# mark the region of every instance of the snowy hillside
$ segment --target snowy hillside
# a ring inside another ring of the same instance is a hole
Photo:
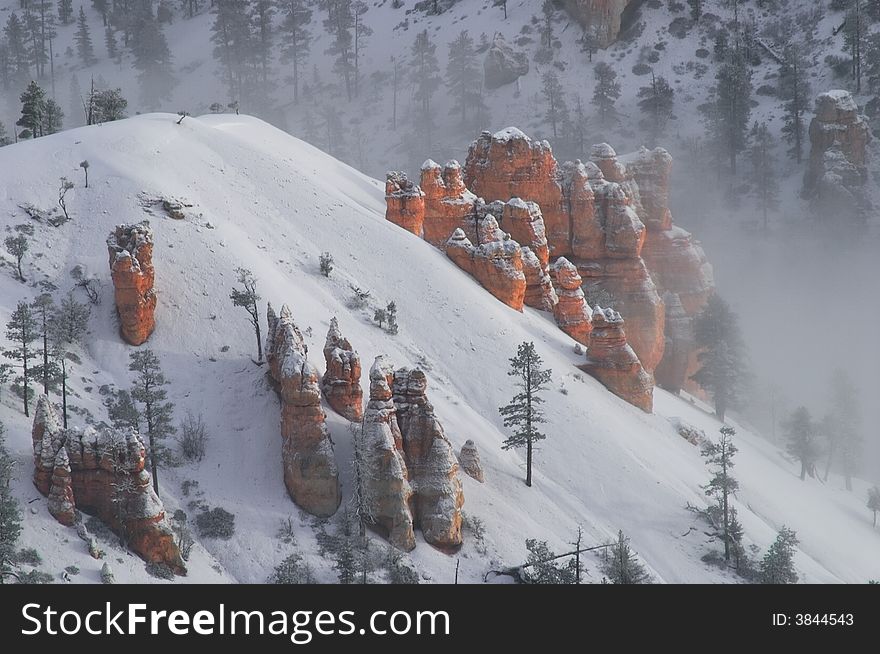
[[[0,272],[0,321],[5,324],[19,299],[37,296],[39,280],[53,281],[63,293],[73,286],[69,271],[78,264],[100,278],[100,304],[92,312],[87,346],[71,375],[72,405],[105,419],[100,386],[129,387],[128,352],[118,335],[104,239],[115,224],[149,219],[155,234],[157,328],[147,344],[160,356],[178,421],[189,411],[204,416],[211,439],[204,461],[164,470],[162,496],[167,509],[189,508],[182,483],[195,480],[205,502],[235,513],[236,533],[229,542],[202,538],[191,556],[189,582],[261,582],[292,549],[276,537],[281,521],[292,517],[297,547],[323,582],[336,579],[332,563],[318,553],[313,529],[286,494],[282,478],[278,401],[265,380],[265,369],[253,364],[253,336],[246,314],[228,300],[238,265],[253,270],[264,302],[289,305],[317,366],[330,318],[334,316],[364,362],[364,386],[372,358],[385,353],[397,366],[421,366],[428,376],[428,395],[455,449],[473,438],[487,474],[483,485],[462,474],[466,514],[485,523],[485,554],[466,528],[459,578],[477,583],[488,569],[523,562],[526,538],[541,538],[561,552],[582,525],[587,543],[605,543],[622,529],[659,582],[738,582],[699,558],[719,545],[706,543],[705,527],[685,505],[705,506],[706,467],[698,449],[680,437],[670,421],[680,419],[716,437],[719,424],[700,406],[655,390],[656,415],[644,415],[577,370],[572,344],[548,315],[528,309],[521,315],[497,301],[433,247],[384,220],[383,185],[261,121],[246,116],[220,115],[187,118],[178,126],[174,114],[150,114],[110,124],[82,128],[0,149],[0,228],[5,234],[21,223],[33,226],[32,249],[23,264],[27,285],[14,280],[8,256]],[[857,479],[854,493],[842,491],[842,480],[800,482],[797,467],[766,441],[740,429],[736,472],[741,488],[736,503],[748,541],[764,551],[783,524],[795,529],[802,543],[795,563],[805,582],[860,582],[880,577],[876,531],[864,506],[865,484]],[[2,388],[0,416],[19,467],[14,492],[26,512],[21,546],[34,546],[44,558],[43,570],[57,576],[66,565],[82,569],[74,582],[97,582],[99,568],[72,529],[57,524],[31,482],[30,424],[12,391]],[[500,449],[504,435],[497,409],[514,393],[507,373],[508,359],[521,341],[533,341],[554,375],[546,406],[548,437],[536,459],[534,488],[523,485],[523,457]],[[400,332],[392,337],[371,323],[372,309],[349,310],[352,284],[370,290],[374,307],[397,301]],[[451,582],[456,559],[427,545],[420,537],[411,559],[426,581]],[[58,228],[28,218],[20,206],[54,207],[61,175],[77,181],[67,200],[72,220]],[[351,492],[350,437],[345,420],[327,411],[346,496]],[[138,558],[106,544],[118,581],[153,581]],[[149,200],[169,197],[187,204],[185,220],[173,220]],[[332,253],[336,267],[328,280],[319,273],[318,256],[323,250]],[[84,188],[78,163],[90,161],[89,188]],[[588,560],[589,581],[599,581],[598,559]]]

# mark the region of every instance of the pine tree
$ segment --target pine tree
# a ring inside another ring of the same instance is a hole
[[[238,276],[238,283],[242,285],[242,288],[233,287],[230,297],[234,306],[245,308],[249,315],[255,331],[258,351],[258,363],[262,363],[263,357],[258,304],[261,298],[256,289],[257,280],[249,270],[244,268],[237,268],[235,272]]]
[[[21,512],[11,489],[11,483],[15,462],[6,449],[5,434],[5,426],[0,422],[0,584],[5,583],[5,578],[12,573],[18,539],[22,529],[21,522]]]
[[[793,558],[798,541],[795,532],[783,526],[778,533],[777,537],[766,553],[761,563],[760,570],[761,582],[765,584],[790,584],[797,583],[798,576],[794,568]]]
[[[125,111],[128,104],[127,100],[123,96],[120,88],[108,89],[99,91],[94,94],[94,116],[95,122],[110,122],[122,119],[126,117]]]
[[[134,59],[133,66],[138,72],[137,78],[139,83],[141,104],[150,109],[159,108],[161,100],[169,100],[176,82],[172,72],[172,59],[168,44],[159,24],[152,15],[149,9],[145,8],[137,13],[133,21],[133,29],[129,45]]]
[[[84,10],[80,7],[77,23],[77,30],[75,36],[78,55],[82,62],[86,66],[91,66],[97,61],[94,55],[94,51],[89,28]]]
[[[569,563],[558,563],[560,557],[551,549],[546,541],[534,539],[526,539],[525,543],[528,552],[527,563],[527,580],[534,584],[551,584],[555,585],[576,583],[576,573],[574,566]]]
[[[694,322],[694,334],[697,345],[701,348],[697,356],[700,367],[690,378],[712,395],[717,417],[723,421],[727,408],[738,400],[746,374],[744,359],[744,348],[736,315],[731,310],[727,303],[716,294],[712,296]]]
[[[243,101],[249,94],[253,85],[253,68],[250,64],[252,54],[252,44],[254,37],[248,17],[248,0],[215,0],[215,18],[212,28],[211,40],[215,46],[213,52],[214,56],[220,63],[223,76],[233,100]]]
[[[32,304],[35,319],[37,324],[38,336],[42,341],[42,348],[43,362],[41,366],[34,371],[42,380],[44,394],[49,396],[50,376],[51,371],[50,364],[50,346],[49,348],[51,319],[55,309],[54,302],[51,294],[44,292],[37,297]]]
[[[638,92],[638,105],[645,114],[645,122],[654,144],[656,144],[660,137],[664,134],[669,121],[673,118],[674,90],[664,77],[656,77],[652,70],[651,84],[640,88]]]
[[[120,389],[111,393],[104,401],[104,405],[107,410],[108,418],[115,429],[132,429],[140,431],[141,421],[141,415],[133,401],[130,392],[124,389]]]
[[[746,147],[751,111],[752,84],[750,67],[741,55],[734,50],[721,65],[716,76],[716,83],[711,89],[708,103],[700,106],[709,138],[715,143],[718,153],[727,156],[731,174],[735,176],[737,171],[737,157]]]
[[[26,281],[22,271],[22,259],[28,251],[30,246],[28,239],[23,233],[16,236],[9,236],[4,239],[4,243],[6,250],[16,261],[16,270],[19,281],[24,282]]]
[[[0,121],[0,147],[11,144],[11,140],[8,136],[6,128],[2,121]]]
[[[6,326],[6,337],[14,344],[13,348],[3,352],[4,356],[14,361],[20,362],[22,373],[18,379],[21,383],[23,391],[24,412],[25,416],[29,416],[29,402],[30,388],[29,383],[33,373],[29,367],[29,363],[34,354],[31,350],[31,345],[38,335],[38,326],[30,306],[26,301],[20,301]]]
[[[733,428],[725,425],[720,428],[721,436],[717,444],[708,440],[703,446],[701,451],[713,474],[709,482],[704,488],[706,495],[715,498],[720,522],[720,535],[724,544],[724,554],[726,562],[731,560],[731,547],[734,541],[731,530],[732,516],[730,498],[738,489],[738,482],[732,475],[731,471],[734,466],[733,457],[738,451],[731,438],[737,433]]]
[[[616,121],[617,113],[615,104],[621,93],[620,84],[617,80],[617,73],[607,62],[598,62],[594,68],[595,83],[592,104],[597,108],[600,125],[604,128],[608,127],[612,121]]]
[[[61,131],[63,124],[64,112],[55,100],[50,98],[46,101],[43,116],[43,124],[42,129],[44,134],[49,135]]]
[[[868,493],[867,508],[873,512],[873,527],[877,527],[877,515],[880,510],[880,487],[876,485],[868,489]]]
[[[62,25],[71,25],[74,21],[74,14],[72,0],[58,0],[57,10],[59,19]]]
[[[299,100],[299,88],[300,70],[305,64],[309,55],[312,38],[312,34],[309,27],[312,17],[312,11],[306,0],[285,0],[284,5],[285,16],[281,26],[283,36],[282,43],[282,62],[291,64],[293,87],[293,100],[296,104]]]
[[[102,19],[102,25],[106,27],[108,24],[108,0],[91,0],[91,4],[95,11],[101,15]]]
[[[438,62],[436,56],[436,46],[431,40],[426,29],[417,34],[416,38],[411,48],[410,74],[414,88],[414,98],[418,105],[413,123],[417,133],[417,141],[425,145],[424,150],[430,150],[433,140],[432,131],[434,122],[433,118],[432,97],[441,84]]]
[[[571,135],[575,150],[575,159],[583,158],[587,150],[587,144],[588,140],[587,131],[587,118],[582,99],[579,94],[576,98],[574,120],[572,123],[572,133]]]
[[[519,345],[516,356],[510,359],[510,369],[507,375],[519,378],[515,384],[520,390],[507,405],[499,409],[505,427],[514,428],[514,433],[503,441],[502,449],[506,450],[525,447],[527,452],[526,461],[527,468],[526,477],[526,485],[532,487],[532,460],[534,444],[547,437],[536,427],[546,421],[540,406],[544,401],[539,393],[546,389],[552,375],[552,370],[543,370],[543,361],[536,351],[533,342],[524,342]]]
[[[12,12],[7,20],[4,30],[7,65],[10,71],[7,76],[9,85],[19,87],[27,83],[30,78],[31,55],[27,46],[26,27],[16,13]]]
[[[803,152],[803,143],[805,135],[805,122],[804,115],[809,109],[809,104],[812,92],[808,76],[808,68],[800,44],[790,44],[785,50],[779,73],[779,85],[778,94],[783,103],[784,119],[784,125],[782,131],[787,142],[791,144],[789,153],[794,155],[797,162],[801,164]]]
[[[333,38],[329,48],[325,49],[325,54],[331,55],[334,59],[333,69],[343,80],[348,100],[352,99],[354,87],[353,82],[355,65],[354,60],[354,40],[353,36],[354,16],[352,8],[352,0],[330,0],[332,4],[332,10],[328,19],[324,21],[324,25]]]
[[[783,423],[785,436],[788,442],[786,448],[789,454],[801,463],[800,479],[805,480],[807,473],[811,477],[816,476],[815,465],[820,455],[820,450],[817,440],[817,426],[806,407],[801,406],[796,409],[787,421]]]
[[[273,571],[269,579],[269,583],[274,584],[310,584],[314,583],[312,572],[308,565],[302,563],[302,557],[298,554],[294,553],[285,558]]]
[[[855,83],[855,89],[857,93],[861,93],[862,79],[862,66],[869,27],[869,23],[864,12],[864,0],[851,0],[844,25],[844,43],[850,53],[851,61],[851,76]]]
[[[642,564],[635,558],[635,554],[629,546],[629,539],[625,537],[623,532],[619,530],[617,542],[606,550],[606,559],[603,565],[603,572],[609,581],[614,584],[640,584],[649,583],[650,577]]]
[[[368,10],[368,5],[362,0],[355,0],[352,4],[354,39],[354,95],[358,97],[360,89],[360,61],[363,57],[367,42],[368,37],[372,35],[373,31],[364,21],[364,16]]]
[[[569,116],[564,89],[555,71],[550,67],[542,78],[542,87],[547,110],[545,114],[545,122],[549,122],[554,139],[559,139],[562,129],[569,121]]]
[[[861,415],[858,390],[846,372],[840,369],[834,371],[831,381],[831,412],[826,424],[826,435],[828,439],[828,456],[823,480],[827,481],[834,457],[839,457],[841,471],[844,475],[846,490],[852,490],[852,477],[858,465],[861,452]]]
[[[265,107],[269,104],[271,61],[273,56],[274,34],[273,18],[275,13],[275,7],[274,0],[253,0],[251,4],[251,18],[253,37],[252,55],[255,59],[255,65],[259,71],[258,80],[258,96],[260,103]]]
[[[119,51],[114,29],[109,24],[105,29],[105,43],[109,60],[115,60],[119,55]]]
[[[173,403],[166,401],[167,393],[162,387],[169,383],[162,372],[159,359],[152,350],[147,349],[130,353],[129,370],[138,373],[132,388],[130,397],[141,406],[140,412],[147,432],[149,443],[149,457],[154,489],[159,494],[158,464],[163,452],[162,441],[177,430],[173,425]]]
[[[33,138],[36,138],[43,135],[44,115],[46,107],[46,101],[45,92],[35,81],[31,81],[24,92],[20,95],[20,100],[22,104],[21,115],[16,124],[28,130]]]
[[[554,37],[554,29],[553,25],[557,8],[555,0],[543,0],[541,7],[541,25],[539,29],[541,36],[541,44],[552,52],[552,48]]]
[[[338,584],[352,584],[357,582],[357,557],[354,531],[352,527],[352,521],[349,516],[347,509],[344,509],[340,521],[340,532],[337,538],[334,565],[338,573]]]
[[[459,113],[462,126],[467,123],[468,111],[474,109],[476,103],[480,98],[475,81],[479,79],[480,72],[474,43],[473,39],[465,29],[449,44],[448,52],[449,56],[446,69],[446,85],[453,100],[453,104],[449,113]]]
[[[77,303],[71,291],[61,302],[57,309],[52,315],[49,330],[52,357],[61,365],[62,408],[63,424],[66,429],[68,424],[67,395],[68,364],[72,347],[81,343],[87,328],[90,311],[88,305]]]
[[[779,185],[773,153],[774,141],[766,124],[756,122],[750,133],[751,144],[749,150],[750,167],[749,174],[751,185],[751,192],[756,201],[757,207],[762,212],[764,232],[768,230],[768,211],[777,209],[779,205],[778,197],[779,191]]]

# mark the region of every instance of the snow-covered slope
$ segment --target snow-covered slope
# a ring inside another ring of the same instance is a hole
[[[92,312],[87,349],[73,374],[74,404],[103,419],[100,385],[129,386],[128,347],[117,335],[105,240],[113,224],[149,219],[155,233],[154,261],[159,299],[156,330],[148,344],[162,359],[179,420],[188,411],[204,415],[211,438],[206,460],[163,471],[161,495],[169,508],[187,506],[180,484],[195,479],[209,506],[222,506],[236,515],[236,535],[229,541],[202,540],[194,552],[189,581],[262,581],[290,549],[275,537],[281,520],[291,515],[301,551],[323,581],[336,579],[331,563],[318,555],[313,531],[286,494],[281,473],[278,401],[264,380],[265,369],[252,364],[254,340],[246,315],[227,299],[239,265],[254,271],[264,301],[289,304],[317,363],[331,316],[359,351],[366,371],[376,355],[387,354],[396,365],[422,366],[429,378],[428,394],[456,450],[470,437],[478,445],[486,471],[485,485],[463,476],[466,514],[485,522],[487,554],[478,552],[470,532],[461,553],[461,579],[477,582],[490,567],[524,560],[524,539],[537,536],[561,551],[582,524],[587,542],[606,542],[622,528],[658,580],[669,582],[737,581],[700,561],[709,548],[701,525],[684,505],[706,503],[700,486],[708,477],[698,450],[679,436],[667,418],[679,417],[715,435],[719,424],[699,407],[656,390],[657,415],[644,415],[577,370],[572,344],[547,315],[528,309],[522,315],[499,303],[431,246],[384,220],[383,185],[259,120],[243,116],[213,115],[176,122],[176,115],[150,114],[107,125],[83,128],[0,149],[0,231],[22,223],[33,225],[32,250],[23,264],[28,286],[13,280],[8,263],[0,271],[0,321],[6,322],[18,299],[36,296],[36,282],[47,278],[65,292],[73,285],[68,272],[80,263],[101,279],[101,304]],[[783,523],[797,530],[801,541],[797,564],[805,582],[860,582],[880,576],[876,548],[879,537],[863,504],[864,484],[847,494],[836,477],[826,485],[799,482],[795,467],[764,440],[740,430],[737,472],[742,488],[736,503],[749,540],[764,550]],[[0,410],[19,469],[15,492],[25,509],[23,544],[38,548],[53,574],[74,563],[84,571],[74,581],[98,581],[98,568],[72,530],[55,523],[31,482],[30,425],[11,392],[3,388]],[[521,453],[500,450],[504,435],[497,410],[514,392],[505,371],[518,343],[533,340],[553,375],[553,389],[547,393],[548,437],[537,456],[534,488],[525,488]],[[73,220],[57,228],[28,219],[19,205],[54,206],[61,175],[78,181],[67,197]],[[393,337],[371,324],[372,309],[347,309],[352,284],[370,291],[374,307],[396,300],[401,331]],[[411,558],[427,580],[449,582],[456,560],[420,541]],[[346,492],[350,494],[350,437],[344,420],[327,411]],[[140,560],[112,547],[111,560],[118,580],[149,581]],[[192,205],[185,220],[172,220],[144,198],[172,197]],[[329,280],[318,273],[318,256],[331,251],[336,266]],[[90,161],[90,189],[83,188],[77,164]],[[602,577],[591,560],[589,580]]]

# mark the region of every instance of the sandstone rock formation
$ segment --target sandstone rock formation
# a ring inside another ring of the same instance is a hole
[[[543,269],[546,269],[549,263],[549,249],[544,222],[540,207],[534,202],[527,202],[515,197],[503,204],[500,226],[515,240],[523,247],[529,247],[537,257]]]
[[[551,275],[558,299],[557,303],[553,310],[557,324],[562,330],[576,341],[584,345],[588,345],[591,328],[591,311],[586,301],[582,288],[582,280],[575,266],[564,257],[559,257],[551,267]]]
[[[484,483],[484,474],[479,453],[472,439],[468,439],[462,447],[459,454],[458,459],[460,467],[465,473],[480,483]]]
[[[635,3],[635,0],[564,0],[564,6],[571,16],[580,23],[581,27],[589,33],[596,47],[604,48],[616,41],[620,32],[623,15],[628,6]]]
[[[550,276],[547,266],[543,266],[531,248],[523,247],[522,252],[523,271],[526,281],[526,288],[524,296],[524,304],[533,308],[550,312],[554,311],[558,301],[558,297]]]
[[[690,365],[696,353],[696,345],[693,332],[693,319],[686,311],[678,295],[668,291],[663,298],[666,312],[665,325],[665,341],[664,355],[654,374],[657,385],[672,393],[677,394],[683,389],[688,381]]]
[[[815,115],[810,125],[809,132],[811,147],[810,158],[804,181],[806,195],[819,200],[818,210],[832,212],[836,216],[842,214],[856,218],[868,206],[863,187],[867,179],[866,159],[867,145],[871,139],[871,133],[866,118],[860,114],[858,105],[848,91],[834,90],[819,95],[816,100]]]
[[[325,398],[332,409],[352,422],[360,422],[363,416],[363,392],[360,384],[361,368],[359,356],[353,349],[350,343],[340,332],[336,317],[331,319],[323,352],[326,365],[326,371],[322,379],[321,386]]]
[[[526,279],[523,269],[522,249],[518,243],[505,235],[499,238],[497,224],[493,215],[489,214],[484,220],[480,230],[481,237],[498,240],[488,240],[477,245],[472,244],[462,229],[456,229],[448,241],[446,248],[447,255],[454,263],[474,277],[487,290],[499,300],[518,311],[522,311],[526,288]]]
[[[375,361],[370,371],[370,394],[357,447],[358,455],[358,472],[361,496],[371,521],[383,530],[392,544],[402,550],[409,551],[415,547],[412,512],[410,506],[413,494],[403,450],[403,440],[396,418],[396,412],[392,399],[393,367],[381,355]]]
[[[154,313],[157,301],[154,289],[154,269],[152,264],[153,234],[147,222],[138,224],[117,226],[107,239],[111,275],[114,286],[116,307],[119,315],[121,335],[125,341],[133,345],[140,345],[148,339],[155,326]]]
[[[397,420],[403,439],[403,447],[414,495],[414,521],[421,530],[426,541],[439,547],[453,547],[462,543],[461,523],[461,510],[464,500],[461,484],[457,476],[459,466],[451,445],[434,413],[433,407],[426,397],[427,380],[422,370],[404,368],[395,371],[393,379],[393,400],[397,415]]]
[[[487,52],[484,61],[484,83],[487,89],[494,89],[513,82],[529,72],[529,63],[527,53],[518,51],[508,44],[501,33],[496,33],[491,46]]]
[[[473,223],[477,197],[464,186],[460,164],[453,160],[441,168],[439,164],[429,159],[422,165],[420,187],[424,195],[424,212],[423,229],[424,239],[436,247],[444,247],[455,228],[464,228]]]
[[[424,194],[420,188],[408,179],[405,173],[395,171],[387,172],[386,183],[386,219],[418,236],[422,235],[423,225],[425,214],[425,199]]]
[[[267,358],[269,373],[281,401],[281,433],[283,440],[282,452],[285,484],[294,502],[306,511],[321,518],[333,515],[339,506],[341,498],[337,467],[329,432],[325,424],[325,415],[322,408],[317,369],[307,360],[307,348],[287,306],[283,306],[278,317],[269,304],[268,313]]]
[[[587,361],[580,368],[597,379],[613,393],[624,400],[648,413],[653,411],[653,379],[643,368],[632,348],[628,345],[624,327],[624,322],[619,313],[611,309],[603,309],[597,306],[592,313],[592,330],[586,355]]]
[[[34,482],[39,491],[49,497],[49,510],[62,524],[71,525],[75,522],[75,508],[96,515],[127,542],[129,547],[146,561],[165,563],[179,574],[185,574],[186,569],[160,500],[153,490],[150,474],[145,470],[145,448],[136,431],[61,429],[54,409],[46,396],[40,396],[32,433],[35,463]]]

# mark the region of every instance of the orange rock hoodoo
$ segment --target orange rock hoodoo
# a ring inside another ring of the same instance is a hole
[[[49,512],[61,523],[69,526],[75,523],[77,509],[94,514],[127,541],[129,547],[146,561],[165,563],[178,574],[185,574],[186,569],[160,499],[153,490],[150,474],[145,470],[145,448],[136,431],[119,431],[70,428],[63,429],[53,406],[46,396],[41,396],[38,401],[32,432],[34,459],[34,484],[42,494],[47,496]]]
[[[407,178],[406,174],[401,172],[388,172],[386,182],[386,219],[418,236],[422,235],[423,226],[425,215],[425,196],[421,189]]]
[[[372,522],[387,532],[391,544],[408,551],[415,547],[414,526],[421,529],[426,541],[439,547],[454,547],[461,544],[461,510],[464,498],[458,474],[458,462],[425,394],[426,380],[423,371],[400,369],[395,372],[386,358],[380,355],[370,370],[370,396],[358,445],[360,466],[358,473],[361,486],[360,492]]]
[[[325,424],[325,415],[321,405],[321,394],[318,381],[318,370],[307,360],[307,348],[288,307],[284,305],[277,317],[270,304],[268,310],[268,330],[266,351],[270,377],[281,399],[281,433],[283,440],[282,452],[285,484],[294,502],[306,511],[320,517],[332,516],[340,505],[341,497],[337,467],[329,432]]]
[[[363,392],[360,385],[361,365],[359,357],[347,339],[343,337],[339,329],[336,317],[330,320],[330,326],[323,351],[326,365],[326,371],[322,379],[321,387],[325,398],[332,409],[352,422],[360,422],[363,416]]]
[[[118,225],[107,240],[112,281],[114,285],[116,305],[120,320],[121,335],[125,341],[133,345],[140,345],[148,339],[155,326],[154,312],[157,300],[153,287],[154,283],[154,269],[152,264],[153,234],[147,222],[133,225]]]
[[[474,221],[474,206],[477,200],[476,196],[466,189],[462,177],[461,168],[457,161],[450,161],[442,168],[435,162],[429,159],[422,165],[421,172],[420,186],[424,196],[424,216],[423,227],[424,239],[436,247],[444,247],[451,233],[458,227],[467,229]]]
[[[589,336],[592,328],[590,307],[587,305],[582,288],[582,280],[575,266],[564,257],[559,257],[551,268],[551,274],[558,299],[553,311],[558,326],[576,341],[584,345],[589,345]]]
[[[628,345],[624,329],[624,322],[619,313],[611,309],[596,307],[592,315],[592,327],[586,362],[578,367],[594,377],[617,396],[648,413],[652,413],[653,403],[653,379],[644,369],[632,348]]]

